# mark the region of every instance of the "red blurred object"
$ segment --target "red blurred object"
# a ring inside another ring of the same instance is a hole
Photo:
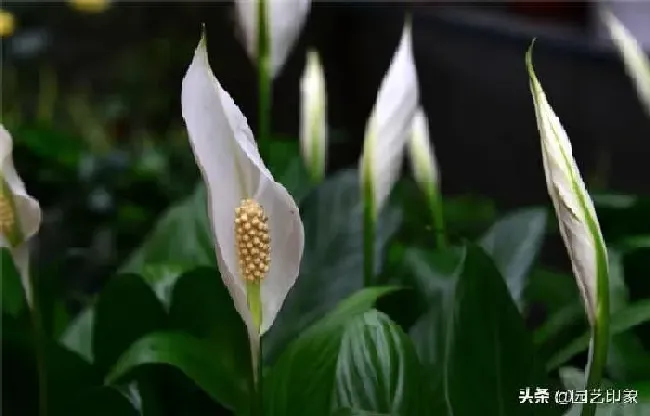
[[[589,4],[585,2],[549,1],[513,1],[508,3],[507,8],[516,14],[548,21],[563,22],[568,22],[578,24],[583,24],[587,22],[589,9]]]

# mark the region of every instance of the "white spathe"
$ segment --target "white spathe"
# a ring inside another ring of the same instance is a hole
[[[375,105],[366,126],[364,141],[364,149],[361,161],[361,167],[362,183],[370,184],[373,195],[373,207],[376,213],[380,210],[390,193],[401,172],[404,148],[412,127],[413,120],[419,100],[417,77],[412,48],[411,29],[410,21],[406,21],[398,48],[392,59],[389,69],[381,83]]]
[[[430,139],[428,121],[426,116],[420,107],[413,118],[412,132],[408,143],[409,157],[413,173],[416,181],[423,189],[437,188],[438,185],[439,171],[435,154]]]
[[[270,63],[271,77],[275,78],[282,68],[290,52],[299,36],[310,8],[311,0],[263,0],[266,6],[270,54]],[[262,0],[235,0],[235,9],[238,21],[242,30],[246,49],[251,60],[256,62],[258,51],[258,9]]]
[[[259,343],[259,337],[270,328],[297,277],[304,246],[304,230],[296,204],[283,185],[275,181],[261,159],[255,140],[245,117],[213,74],[208,61],[205,39],[202,37],[182,83],[182,111],[192,148],[208,192],[208,212],[211,224],[220,274],[234,301],[234,305],[246,324],[253,341]],[[269,271],[261,284],[261,297],[262,319],[260,330],[255,327],[247,302],[247,286],[238,269],[234,226],[235,210],[245,198],[252,198],[262,206],[267,216],[271,240]]]
[[[530,49],[526,58],[540,139],[547,189],[553,203],[559,223],[559,229],[570,258],[573,272],[585,304],[587,316],[592,325],[596,322],[599,312],[598,290],[610,290],[599,285],[599,277],[608,266],[607,253],[592,200],[589,195],[572,154],[572,147],[567,135],[549,103],[541,85],[535,75],[531,61]]]
[[[308,51],[305,69],[300,84],[301,99],[300,118],[300,132],[301,154],[308,169],[314,178],[322,178],[325,169],[327,145],[326,90],[324,72],[317,51]]]
[[[0,188],[3,208],[12,211],[4,214],[10,216],[14,224],[6,235],[3,226],[0,232],[0,247],[9,249],[22,282],[25,292],[27,302],[31,307],[33,294],[29,274],[29,240],[39,231],[42,215],[38,201],[26,193],[26,187],[16,171],[13,162],[13,141],[11,136],[4,126],[0,125]]]
[[[628,76],[634,81],[638,95],[648,114],[650,115],[650,61],[640,44],[619,20],[611,12],[602,12],[602,18],[607,28],[613,41],[622,57]],[[646,26],[650,27],[650,23]]]

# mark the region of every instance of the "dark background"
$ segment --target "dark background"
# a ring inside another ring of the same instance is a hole
[[[570,136],[577,162],[591,189],[640,194],[648,194],[646,159],[650,154],[650,123],[610,42],[595,36],[593,3],[513,2],[504,3],[424,2],[314,2],[300,38],[274,84],[272,126],[277,139],[295,143],[298,132],[298,88],[308,46],[317,47],[325,67],[331,143],[329,153],[330,171],[353,165],[359,160],[365,125],[381,81],[400,38],[406,11],[412,13],[414,52],[420,87],[420,100],[430,120],[431,134],[440,166],[444,195],[470,194],[487,196],[503,208],[548,202],[532,104],[524,62],[524,53],[535,37],[534,65],[551,103]],[[74,281],[87,281],[86,276],[108,276],[151,228],[162,209],[190,192],[198,175],[188,152],[180,112],[180,83],[198,41],[201,23],[206,23],[211,64],[217,77],[234,98],[255,130],[257,123],[256,72],[239,39],[231,2],[117,2],[101,14],[83,14],[63,3],[5,2],[2,6],[16,15],[15,35],[2,41],[2,118],[20,103],[20,129],[48,131],[40,142],[57,143],[57,136],[66,135],[88,141],[94,127],[84,130],[67,123],[62,104],[70,91],[85,91],[81,109],[97,108],[104,142],[84,147],[84,160],[62,169],[62,147],[57,145],[40,153],[17,139],[16,160],[22,176],[47,211],[41,235],[40,257]],[[55,74],[60,98],[53,105],[53,116],[45,121],[37,115],[38,99],[43,93],[43,67]],[[150,156],[164,159],[166,169],[142,174],[138,169]],[[87,152],[92,172],[80,180]],[[73,247],[62,256],[62,247]]]

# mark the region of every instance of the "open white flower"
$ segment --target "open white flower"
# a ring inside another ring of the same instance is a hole
[[[285,62],[300,33],[310,7],[311,0],[235,0],[235,8],[238,20],[243,32],[245,46],[250,58],[256,62],[258,57],[258,47],[259,31],[258,19],[259,7],[266,7],[267,27],[270,46],[270,67],[272,79],[279,73]]]
[[[211,223],[219,269],[223,280],[233,298],[235,307],[248,327],[254,360],[259,349],[260,336],[270,328],[287,294],[297,278],[304,245],[304,232],[297,205],[282,184],[275,181],[261,159],[252,133],[245,117],[212,73],[208,60],[205,39],[202,38],[182,83],[182,111],[193,151],[208,191],[208,212]]]
[[[13,143],[11,134],[0,124],[0,247],[9,249],[21,278],[28,304],[32,305],[32,289],[29,274],[29,253],[28,242],[38,231],[41,221],[41,210],[37,200],[28,195],[24,184],[18,175],[13,164]]]
[[[628,74],[635,82],[638,95],[643,104],[646,108],[646,110],[650,115],[650,61],[641,46],[633,36],[615,16],[610,12],[603,12],[602,17],[618,50],[621,55]]]
[[[361,162],[361,168],[362,184],[371,188],[373,199],[373,209],[376,213],[381,209],[393,186],[400,176],[402,166],[404,147],[411,132],[412,125],[418,102],[418,87],[416,70],[413,57],[410,21],[407,21],[397,50],[391,62],[389,69],[380,86],[376,103],[367,124],[364,141],[364,149]]]
[[[570,258],[573,272],[585,303],[586,311],[589,321],[593,326],[598,320],[608,318],[608,301],[600,302],[599,299],[606,299],[608,289],[608,270],[607,253],[593,203],[588,193],[572,154],[572,148],[567,135],[549,103],[541,85],[535,75],[531,61],[531,49],[526,57],[538,128],[540,133],[543,161],[548,192],[552,200],[559,222],[559,229]]]
[[[409,157],[412,169],[415,179],[418,184],[426,193],[435,192],[438,186],[438,181],[439,173],[435,154],[431,145],[429,134],[429,128],[427,118],[423,111],[419,108],[416,113],[413,122],[412,132],[408,143]]]
[[[306,166],[315,180],[321,180],[324,174],[326,159],[327,136],[326,115],[326,92],[324,72],[316,51],[308,51],[305,70],[301,80],[301,100],[300,133],[301,153]]]

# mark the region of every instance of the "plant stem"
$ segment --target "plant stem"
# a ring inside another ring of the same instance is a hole
[[[264,415],[263,386],[263,373],[262,368],[263,370],[262,352],[261,341],[260,343],[260,348],[258,357],[257,378],[256,394],[257,410],[258,411],[257,415],[262,416]]]
[[[363,180],[362,186],[363,210],[363,269],[364,287],[368,287],[372,285],[374,270],[375,238],[376,236],[376,218],[374,206],[374,200],[372,188],[369,180]]]
[[[270,136],[271,86],[272,81],[271,76],[271,67],[270,43],[268,25],[267,0],[258,0],[258,22],[257,57],[259,105],[258,111],[259,123],[258,141],[262,159],[268,158]]]
[[[607,359],[610,335],[609,286],[609,274],[606,265],[601,261],[598,268],[598,303],[595,315],[595,321],[592,325],[592,336],[589,349],[589,361],[587,365],[587,377],[585,389],[589,390],[600,388],[603,374]],[[595,403],[587,403],[583,405],[581,416],[594,416],[598,407]],[[598,246],[598,258],[602,259],[606,258],[603,246]]]
[[[447,247],[448,242],[447,242],[443,211],[442,200],[438,191],[433,183],[427,191],[427,200],[433,228],[435,233],[436,243],[438,249],[443,249]]]
[[[48,407],[47,402],[47,379],[45,353],[45,336],[42,321],[42,317],[40,305],[39,290],[37,286],[36,279],[31,278],[32,288],[32,295],[31,316],[34,333],[34,344],[38,376],[38,400],[39,416],[46,416]]]

